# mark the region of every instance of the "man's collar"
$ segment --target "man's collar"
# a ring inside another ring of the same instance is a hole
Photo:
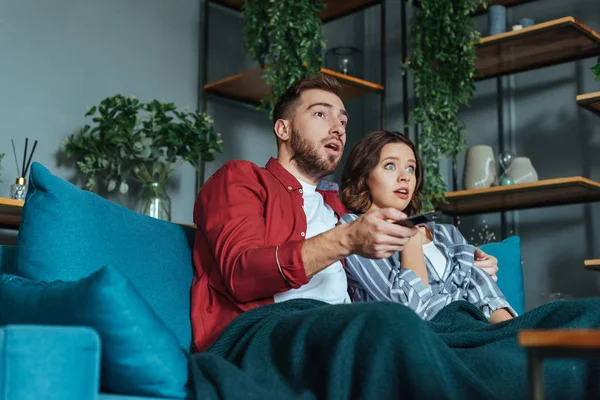
[[[288,171],[281,165],[277,159],[271,157],[266,165],[266,169],[273,174],[288,191],[297,190],[302,188],[300,182]]]
[[[288,171],[281,165],[277,159],[271,157],[266,165],[266,169],[273,174],[274,177],[289,191],[301,189],[303,187],[298,180]],[[317,190],[324,191],[338,191],[339,189],[338,185],[334,182],[323,179],[318,182]]]

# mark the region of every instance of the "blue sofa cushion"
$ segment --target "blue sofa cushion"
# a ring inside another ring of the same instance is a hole
[[[504,294],[507,300],[519,315],[523,314],[525,310],[524,291],[520,238],[517,236],[511,236],[500,242],[490,243],[480,247],[483,251],[497,258],[498,262],[499,270],[497,274],[498,278],[497,284]]]
[[[189,349],[191,344],[190,305],[190,290],[193,277],[193,265],[191,249],[193,242],[193,228],[155,219],[132,211],[88,191],[82,190],[65,180],[52,174],[40,163],[33,163],[30,170],[30,181],[18,236],[18,275],[36,280],[77,280],[87,276],[102,266],[109,265],[116,266],[130,281],[175,334],[184,348]]]
[[[180,346],[176,337],[165,325],[132,285],[113,267],[105,267],[80,280],[71,282],[55,281],[51,282],[35,281],[8,274],[0,274],[0,325],[11,324],[67,325],[91,327],[97,331],[101,339],[101,388],[106,391],[127,394],[177,398],[185,398],[188,377],[186,353]],[[33,345],[42,353],[46,350]]]

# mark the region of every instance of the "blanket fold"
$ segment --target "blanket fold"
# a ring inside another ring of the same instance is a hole
[[[488,323],[481,311],[467,302],[455,302],[442,309],[432,321],[423,321],[411,310],[399,304],[383,302],[356,303],[347,305],[334,305],[303,299],[268,305],[242,314],[227,327],[217,342],[205,352],[191,355],[190,363],[196,398],[302,399],[525,399],[527,391],[526,351],[518,346],[517,333],[524,329],[550,329],[597,328],[600,324],[600,299],[586,299],[555,302],[537,308],[511,321],[493,325]],[[547,399],[580,399],[592,395],[586,392],[587,379],[599,383],[600,373],[598,364],[584,360],[553,360],[545,361],[544,374]]]

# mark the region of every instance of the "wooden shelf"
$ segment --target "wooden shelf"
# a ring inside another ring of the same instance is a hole
[[[258,67],[248,71],[210,83],[206,84],[204,88],[211,93],[251,104],[258,105],[266,93],[268,88],[261,76],[262,72],[262,68]],[[381,92],[384,90],[383,86],[339,73],[325,68],[321,68],[321,72],[326,75],[334,77],[342,84],[342,99],[345,100],[364,95],[370,92]]]
[[[583,177],[567,177],[527,183],[452,192],[446,194],[447,204],[437,207],[448,215],[466,215],[534,208],[582,203],[594,201],[600,201],[600,183],[591,180]]]
[[[600,55],[600,35],[570,16],[530,26],[518,31],[512,31],[482,38],[476,45],[477,49],[476,67],[479,73],[475,80],[486,79],[530,70]]]
[[[600,259],[589,259],[591,260],[586,260],[584,261],[584,265],[585,269],[591,270],[600,271]]]
[[[22,209],[23,209],[24,201],[19,200],[15,200],[7,198],[0,198],[0,228],[9,229],[18,229],[20,224]]]
[[[347,15],[375,5],[379,4],[379,0],[322,0],[327,5],[322,11],[320,17],[323,22],[327,22]],[[239,11],[244,3],[244,0],[211,0],[214,2]]]
[[[600,91],[598,92],[578,95],[576,99],[578,105],[600,116]]]

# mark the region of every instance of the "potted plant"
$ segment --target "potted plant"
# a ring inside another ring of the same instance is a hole
[[[449,157],[455,165],[458,154],[464,149],[466,126],[459,116],[460,106],[467,105],[475,90],[473,78],[476,74],[475,61],[476,52],[474,44],[479,41],[480,36],[475,27],[472,15],[478,6],[487,4],[487,0],[456,0],[450,1],[428,0],[419,0],[410,28],[413,53],[405,65],[406,69],[413,72],[415,93],[418,100],[418,106],[411,112],[410,123],[420,125],[419,148],[423,162],[426,179],[423,191],[424,211],[433,209],[437,205],[445,202],[446,185],[439,169],[439,163],[442,156]]]
[[[214,160],[216,153],[223,150],[221,137],[216,131],[210,117],[202,113],[178,110],[174,103],[163,102],[155,100],[145,103],[141,102],[136,98],[118,94],[104,99],[84,115],[92,119],[92,124],[84,126],[65,140],[65,154],[76,161],[80,171],[87,176],[86,186],[90,191],[100,185],[110,193],[118,189],[121,193],[128,193],[132,182],[141,183],[142,191],[139,211],[157,218],[170,220],[170,203],[165,186],[173,171],[180,163],[187,162],[197,168],[200,159],[207,161]]]
[[[268,109],[271,119],[274,101],[299,79],[319,73],[323,62],[322,55],[325,45],[319,13],[325,6],[321,0],[256,0],[250,1],[246,0],[242,8],[244,43],[248,53],[254,61],[264,68],[263,77],[270,90],[260,104]]]

